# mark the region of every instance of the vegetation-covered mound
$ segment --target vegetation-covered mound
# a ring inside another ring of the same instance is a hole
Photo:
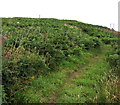
[[[38,94],[39,99],[36,101],[37,98],[33,98],[36,96],[32,96],[32,101],[29,101],[29,96],[23,96],[28,93],[23,89],[31,86],[31,81],[35,81],[38,77],[37,83],[38,82],[40,87],[43,82],[41,81],[43,77],[50,79],[49,81],[52,81],[49,75],[53,75],[55,73],[61,72],[66,69],[70,69],[69,72],[76,69],[76,68],[80,68],[84,65],[94,56],[99,53],[103,50],[103,46],[109,46],[110,50],[105,56],[106,59],[109,63],[110,69],[114,69],[115,73],[119,71],[119,60],[120,50],[118,44],[119,39],[118,36],[119,35],[117,32],[106,27],[98,26],[87,24],[73,20],[67,20],[49,19],[41,18],[37,19],[31,18],[2,18],[2,35],[1,39],[2,43],[1,42],[2,49],[3,67],[2,74],[3,98],[3,102],[11,103],[14,102],[43,102],[41,97],[45,92]],[[112,95],[111,102],[117,102],[118,99],[116,95],[114,100]],[[87,101],[77,101],[65,101],[68,102],[85,102]],[[65,74],[60,77],[62,81],[62,79],[66,78]],[[77,81],[81,83],[85,81],[78,79]],[[88,100],[87,102],[98,102],[100,101],[92,101]],[[100,70],[95,69],[96,73]],[[43,79],[46,85],[47,81]],[[21,90],[26,92],[27,93],[22,93]],[[51,82],[47,87],[51,86]],[[49,94],[50,90],[46,92]],[[43,87],[38,88],[45,88],[43,84]],[[43,91],[46,89],[40,89]],[[59,102],[65,102],[64,100]],[[55,78],[60,76],[60,74],[56,77]],[[75,85],[77,82],[75,80]],[[49,102],[48,100],[44,102]],[[59,83],[59,87],[61,86]],[[34,95],[36,94],[38,93],[34,93]],[[104,69],[104,63],[103,66]],[[89,79],[88,82],[89,85]]]

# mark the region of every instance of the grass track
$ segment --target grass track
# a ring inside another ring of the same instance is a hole
[[[81,73],[82,73],[89,67],[97,61],[100,57],[100,55],[96,55],[98,56],[95,56],[92,58],[91,59],[90,63],[89,63],[85,66],[81,68],[76,71],[69,73],[70,72],[66,72],[70,74],[69,75],[66,79],[63,86],[58,89],[55,93],[50,96],[51,98],[49,101],[49,103],[57,103],[58,98],[59,100],[59,95],[61,94],[61,90],[62,92],[68,85],[69,87],[71,83],[72,85],[73,80],[74,80],[78,79],[76,78],[79,77]]]
[[[108,102],[112,102],[117,100],[116,94],[118,94],[117,85],[116,87],[117,79],[113,74],[112,76],[112,74],[108,64],[105,60],[105,55],[108,50],[109,52],[110,47],[108,46],[103,48],[102,47],[102,52],[95,52],[94,56],[89,57],[89,61],[85,64],[80,66],[78,69],[72,70],[62,70],[58,72],[51,73],[45,77],[41,76],[36,79],[30,83],[31,85],[27,87],[26,88],[23,92],[23,90],[18,92],[18,93],[21,97],[20,96],[19,99],[17,99],[18,102],[29,103],[85,103],[92,102],[90,103]],[[108,77],[111,76],[111,78],[109,81]],[[16,92],[16,97],[18,97],[17,95],[17,93]],[[21,98],[22,98],[22,102],[21,99]]]

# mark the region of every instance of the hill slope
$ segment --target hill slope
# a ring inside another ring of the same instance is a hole
[[[17,18],[5,18],[1,20],[3,21],[2,41],[3,51],[3,85],[5,90],[3,100],[9,102],[23,102],[27,103],[27,102],[31,103],[35,102],[48,102],[51,100],[44,101],[44,96],[49,97],[47,96],[51,91],[53,92],[64,84],[64,79],[66,79],[68,75],[84,65],[84,66],[88,66],[87,63],[91,61],[91,57],[94,57],[103,50],[104,46],[108,45],[111,49],[106,57],[108,62],[110,63],[113,70],[114,68],[117,72],[119,68],[118,64],[119,56],[118,43],[117,45],[118,39],[118,33],[109,29],[105,27],[97,26],[80,22],[73,20],[67,20],[47,19]],[[118,97],[115,91],[115,94],[113,93],[107,101],[115,102],[118,101]],[[34,85],[37,89],[38,87],[42,90],[37,94],[34,90]],[[92,102],[100,102],[103,100],[99,99]],[[29,86],[30,88],[29,92],[26,89],[24,94],[24,88],[28,89]],[[80,102],[82,101],[74,101],[77,99],[73,99],[75,100],[71,102]],[[54,86],[52,81],[55,81],[55,88]],[[30,91],[33,96],[28,95]],[[99,71],[95,70],[99,76]],[[88,102],[87,97],[84,102]],[[47,87],[51,86],[50,91]],[[117,98],[112,99],[113,95]],[[65,72],[68,72],[66,76]],[[30,101],[30,97],[32,100]],[[65,101],[70,102],[72,101]],[[8,97],[8,99],[5,98]],[[105,102],[105,100],[102,101]],[[55,79],[52,78],[57,78]]]

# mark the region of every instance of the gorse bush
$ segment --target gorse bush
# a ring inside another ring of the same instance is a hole
[[[120,49],[119,51],[118,47],[116,47],[118,48],[114,47],[114,51],[113,49],[109,54],[108,52],[107,59],[107,60],[112,68],[113,68],[113,70],[119,74],[120,72]]]
[[[112,47],[110,51],[107,55],[107,60],[109,63],[112,69],[116,72],[117,72],[117,75],[119,75],[120,71],[120,50],[119,43],[120,45],[119,41],[120,42],[119,36],[119,32],[117,36],[116,34],[114,38],[110,38],[110,40],[109,40]]]

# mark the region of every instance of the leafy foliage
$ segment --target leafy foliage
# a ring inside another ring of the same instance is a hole
[[[3,18],[3,27],[2,34],[6,37],[2,44],[3,48],[3,83],[5,91],[7,97],[9,97],[7,101],[10,102],[14,102],[14,96],[15,92],[19,90],[23,85],[24,87],[24,83],[28,83],[29,79],[33,76],[44,75],[51,73],[49,72],[54,72],[59,70],[59,67],[63,60],[64,61],[69,62],[71,56],[71,59],[73,56],[80,57],[86,52],[92,49],[100,49],[103,44],[110,44],[114,45],[115,44],[117,39],[116,40],[115,34],[101,30],[103,29],[107,29],[107,28],[99,26],[95,26],[90,24],[86,24],[81,22],[69,20],[68,20],[46,19],[18,18]],[[108,59],[113,66],[117,66],[119,51],[118,53],[116,49],[117,54],[110,55]]]

